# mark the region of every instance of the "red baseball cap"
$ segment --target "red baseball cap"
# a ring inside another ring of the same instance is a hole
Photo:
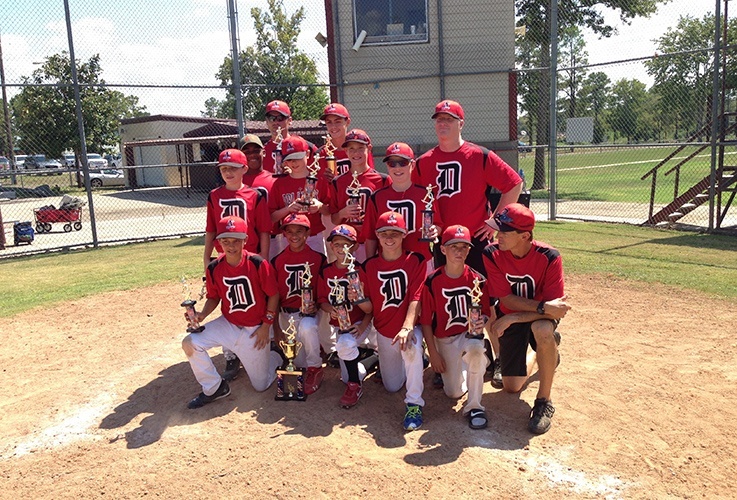
[[[335,115],[346,119],[350,119],[350,115],[347,109],[344,105],[337,103],[331,103],[326,106],[320,118],[321,120],[325,120],[328,115]]]
[[[405,143],[399,142],[395,142],[388,147],[384,158],[383,162],[387,161],[390,156],[396,156],[411,160],[415,159],[414,153],[411,147]]]
[[[282,231],[287,225],[297,225],[305,227],[309,229],[311,228],[310,220],[305,214],[295,213],[289,213],[283,220],[281,226]]]
[[[444,246],[459,242],[466,243],[472,246],[471,238],[471,234],[468,228],[462,225],[452,225],[445,229],[442,234],[441,244]]]
[[[464,112],[462,106],[458,102],[450,100],[444,100],[437,104],[432,119],[436,118],[438,114],[444,113],[449,115],[457,119],[464,120]]]
[[[357,235],[356,231],[352,226],[345,224],[341,224],[334,227],[327,238],[328,243],[334,238],[339,236],[348,239],[353,242],[357,242]]]
[[[533,231],[535,224],[535,216],[531,209],[519,203],[513,203],[508,205],[500,212],[493,217],[493,221],[490,225],[495,229],[502,232],[519,231]]]
[[[362,143],[367,145],[371,145],[371,141],[368,135],[364,130],[358,129],[353,129],[346,134],[345,140],[341,147],[345,148],[349,142],[355,142]]]
[[[237,149],[227,149],[222,151],[219,155],[218,162],[218,167],[223,166],[229,166],[233,167],[242,168],[247,165],[247,159],[245,155],[241,150]]]
[[[247,227],[246,222],[241,218],[237,216],[229,216],[221,219],[217,225],[217,235],[216,239],[227,238],[246,239]]]
[[[308,142],[300,136],[295,135],[291,135],[282,141],[281,153],[283,160],[301,159],[306,157],[310,149]]]
[[[278,113],[284,116],[291,117],[291,111],[287,103],[279,100],[275,100],[270,102],[266,105],[266,109],[265,114],[274,113]]]
[[[393,211],[388,211],[384,213],[377,219],[375,232],[379,232],[393,230],[399,231],[405,234],[407,233],[406,223],[404,218],[400,213]]]

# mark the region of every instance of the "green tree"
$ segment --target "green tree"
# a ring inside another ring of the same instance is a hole
[[[329,100],[325,88],[318,85],[318,73],[316,63],[298,48],[297,41],[305,15],[304,6],[288,16],[282,0],[268,0],[268,12],[255,7],[251,11],[257,42],[239,54],[244,118],[259,120],[264,119],[266,103],[276,99],[288,102],[294,119],[308,119],[318,117]],[[228,97],[219,103],[210,98],[206,103],[206,113],[220,117],[235,117],[235,100],[232,90],[232,57],[226,57],[216,76],[223,86],[229,86]]]
[[[647,17],[656,11],[658,3],[664,3],[668,0],[603,0],[599,1],[579,0],[557,0],[558,10],[558,34],[559,38],[568,29],[573,26],[585,27],[602,37],[608,37],[614,34],[615,28],[605,23],[604,9],[611,9],[617,11],[622,22],[629,23],[633,18],[643,16]],[[519,26],[526,26],[526,41],[539,48],[538,54],[539,58],[532,67],[550,68],[550,43],[551,23],[550,10],[551,0],[514,0]],[[536,144],[549,144],[549,101],[548,94],[550,73],[544,71],[540,73],[538,82],[533,90],[538,93],[537,97],[528,96],[523,98],[536,102]],[[546,188],[545,167],[545,150],[536,149],[535,158],[534,177],[531,189],[542,189]]]
[[[570,26],[563,34],[559,42],[559,56],[558,61],[559,67],[565,68],[558,73],[559,83],[559,88],[565,97],[562,102],[566,118],[578,117],[580,112],[578,102],[583,80],[586,76],[588,69],[576,67],[588,65],[588,55],[584,38],[578,26]]]
[[[628,143],[648,141],[655,138],[657,134],[657,118],[656,113],[657,97],[647,91],[645,84],[635,79],[620,79],[613,85],[611,94],[612,104],[608,121],[616,136],[625,137]]]
[[[64,52],[48,57],[41,67],[35,70],[30,77],[24,77],[23,81],[26,85],[20,93],[10,100],[14,119],[14,133],[20,137],[18,147],[28,153],[42,153],[55,158],[60,157],[65,150],[72,150],[78,154],[81,149],[81,142],[79,137],[69,54]],[[81,86],[80,91],[87,149],[96,152],[108,152],[119,142],[119,123],[120,119],[146,115],[145,106],[139,106],[137,97],[105,88],[105,82],[100,76],[102,72],[99,55],[94,55],[86,63],[78,64],[78,81]]]
[[[605,126],[608,106],[610,101],[611,82],[608,76],[603,72],[594,72],[587,76],[583,82],[581,88],[579,106],[583,111],[584,114],[592,114],[594,119],[593,143],[598,144],[604,142],[606,138],[606,130]]]

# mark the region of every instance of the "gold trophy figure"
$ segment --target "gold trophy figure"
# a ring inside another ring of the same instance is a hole
[[[281,151],[283,138],[282,133],[282,128],[278,127],[276,132],[276,136],[274,140],[276,147],[274,154],[274,161],[275,159],[273,177],[280,177],[286,175],[283,169],[282,164],[282,153]]]
[[[432,184],[426,187],[427,192],[425,196],[421,201],[425,204],[425,208],[422,212],[422,224],[420,241],[430,242],[435,240],[429,237],[430,232],[434,222],[433,219],[433,210],[432,206],[434,201],[433,188]]]
[[[338,334],[350,333],[352,324],[348,308],[348,302],[345,296],[345,292],[343,287],[338,281],[331,285],[330,296],[330,301],[336,311],[339,331]]]
[[[347,244],[343,246],[344,252],[344,257],[341,264],[347,266],[348,270],[346,276],[349,282],[349,286],[356,292],[357,298],[353,303],[358,304],[368,301],[368,299],[364,296],[363,289],[358,272],[355,268],[355,257],[350,252],[350,248]]]
[[[470,292],[470,304],[468,308],[468,331],[466,334],[466,338],[479,339],[483,339],[483,326],[477,329],[476,324],[483,319],[481,303],[483,294],[482,287],[483,281],[477,277],[473,280],[473,287]]]
[[[318,179],[319,165],[320,155],[316,155],[312,164],[307,165],[308,174],[305,180],[304,194],[301,202],[304,206],[303,212],[309,212],[308,207],[312,205],[317,196],[317,191],[316,186]]]
[[[336,173],[336,159],[334,154],[337,149],[333,144],[330,135],[324,136],[325,142],[324,148],[326,155],[325,159],[326,161],[327,169],[334,177]]]
[[[188,326],[186,330],[189,333],[200,333],[206,328],[198,323],[195,306],[198,301],[191,299],[191,291],[190,286],[185,276],[182,276],[181,281],[183,288],[184,301],[180,305],[185,308],[185,317],[187,320]],[[205,278],[203,277],[203,283],[199,297],[200,301],[204,297],[206,289],[204,282]]]
[[[285,401],[305,401],[307,396],[304,392],[304,370],[295,367],[293,361],[302,347],[302,343],[296,340],[297,333],[293,317],[290,316],[288,328],[283,332],[286,340],[281,340],[279,343],[288,361],[286,368],[277,370],[277,392],[274,400]]]
[[[312,285],[312,275],[309,261],[304,264],[304,270],[302,274],[300,290],[301,300],[300,314],[303,316],[315,316],[314,307],[315,301],[314,301]]]
[[[361,224],[363,221],[363,210],[361,207],[361,198],[360,191],[361,185],[358,179],[358,173],[354,171],[352,175],[352,180],[347,189],[348,196],[347,205],[355,205],[359,206],[360,212],[359,216],[347,220],[348,223],[357,224]]]

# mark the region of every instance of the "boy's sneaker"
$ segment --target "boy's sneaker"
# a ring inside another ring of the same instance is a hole
[[[200,408],[212,402],[217,400],[229,396],[231,391],[228,384],[225,380],[222,380],[220,385],[216,391],[216,392],[209,396],[201,393],[196,397],[190,401],[187,405],[189,409],[195,409]]]
[[[503,389],[503,382],[501,370],[501,363],[499,357],[496,357],[492,363],[491,370],[493,372],[491,382],[492,387],[499,389]]]
[[[324,377],[324,369],[321,367],[308,367],[305,380],[305,385],[304,390],[305,394],[309,395],[315,393],[320,387]]]
[[[403,427],[405,431],[412,431],[420,428],[423,422],[422,407],[418,405],[408,404],[406,407],[406,411],[403,422]]]
[[[289,363],[289,359],[286,356],[281,348],[273,339],[270,343],[270,350],[276,352],[280,356],[282,360],[282,364],[280,365],[278,369],[286,369]]]
[[[443,376],[439,373],[435,372],[433,376],[433,378],[432,383],[434,388],[439,389],[444,387],[444,383],[442,377]]]
[[[226,381],[232,381],[236,379],[241,366],[241,362],[237,356],[235,358],[226,360],[226,364],[225,369],[223,373],[223,379]]]
[[[551,420],[555,411],[555,409],[551,401],[541,398],[537,398],[532,409],[530,419],[528,423],[528,430],[535,434],[545,434],[549,429],[552,422]]]
[[[349,408],[356,405],[362,395],[362,386],[360,383],[352,382],[348,382],[344,395],[340,399],[340,405],[344,408]]]

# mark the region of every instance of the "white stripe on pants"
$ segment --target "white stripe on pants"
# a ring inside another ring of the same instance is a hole
[[[302,317],[299,312],[293,313],[279,312],[279,323],[283,332],[288,326],[290,317],[294,318],[294,323],[297,331],[296,340],[302,343],[302,347],[299,351],[294,361],[295,366],[300,367],[322,367],[322,359],[320,355],[320,344],[318,334],[318,320],[314,317],[306,316]]]
[[[267,389],[276,378],[275,370],[281,363],[281,359],[278,353],[271,351],[268,345],[260,350],[255,349],[256,337],[251,338],[252,334],[258,327],[247,327],[242,328],[232,324],[225,317],[221,316],[205,324],[204,332],[188,334],[187,338],[192,342],[193,354],[188,360],[195,376],[206,395],[212,395],[218,388],[222,379],[206,350],[220,346],[231,349],[240,359],[255,390],[261,392]]]
[[[423,406],[425,405],[422,394],[424,388],[423,377],[423,358],[422,335],[419,327],[415,327],[413,331],[416,342],[407,344],[407,350],[401,350],[398,342],[392,345],[392,339],[379,334],[377,335],[379,362],[383,386],[390,392],[398,392],[406,381],[406,392],[405,403]]]
[[[464,415],[473,409],[486,409],[480,404],[483,391],[483,379],[486,367],[490,363],[485,354],[484,340],[470,339],[466,337],[464,332],[453,337],[441,338],[435,337],[435,346],[445,362],[445,371],[442,375],[446,396],[453,398],[460,398],[464,393],[468,392],[467,400],[463,410]]]

